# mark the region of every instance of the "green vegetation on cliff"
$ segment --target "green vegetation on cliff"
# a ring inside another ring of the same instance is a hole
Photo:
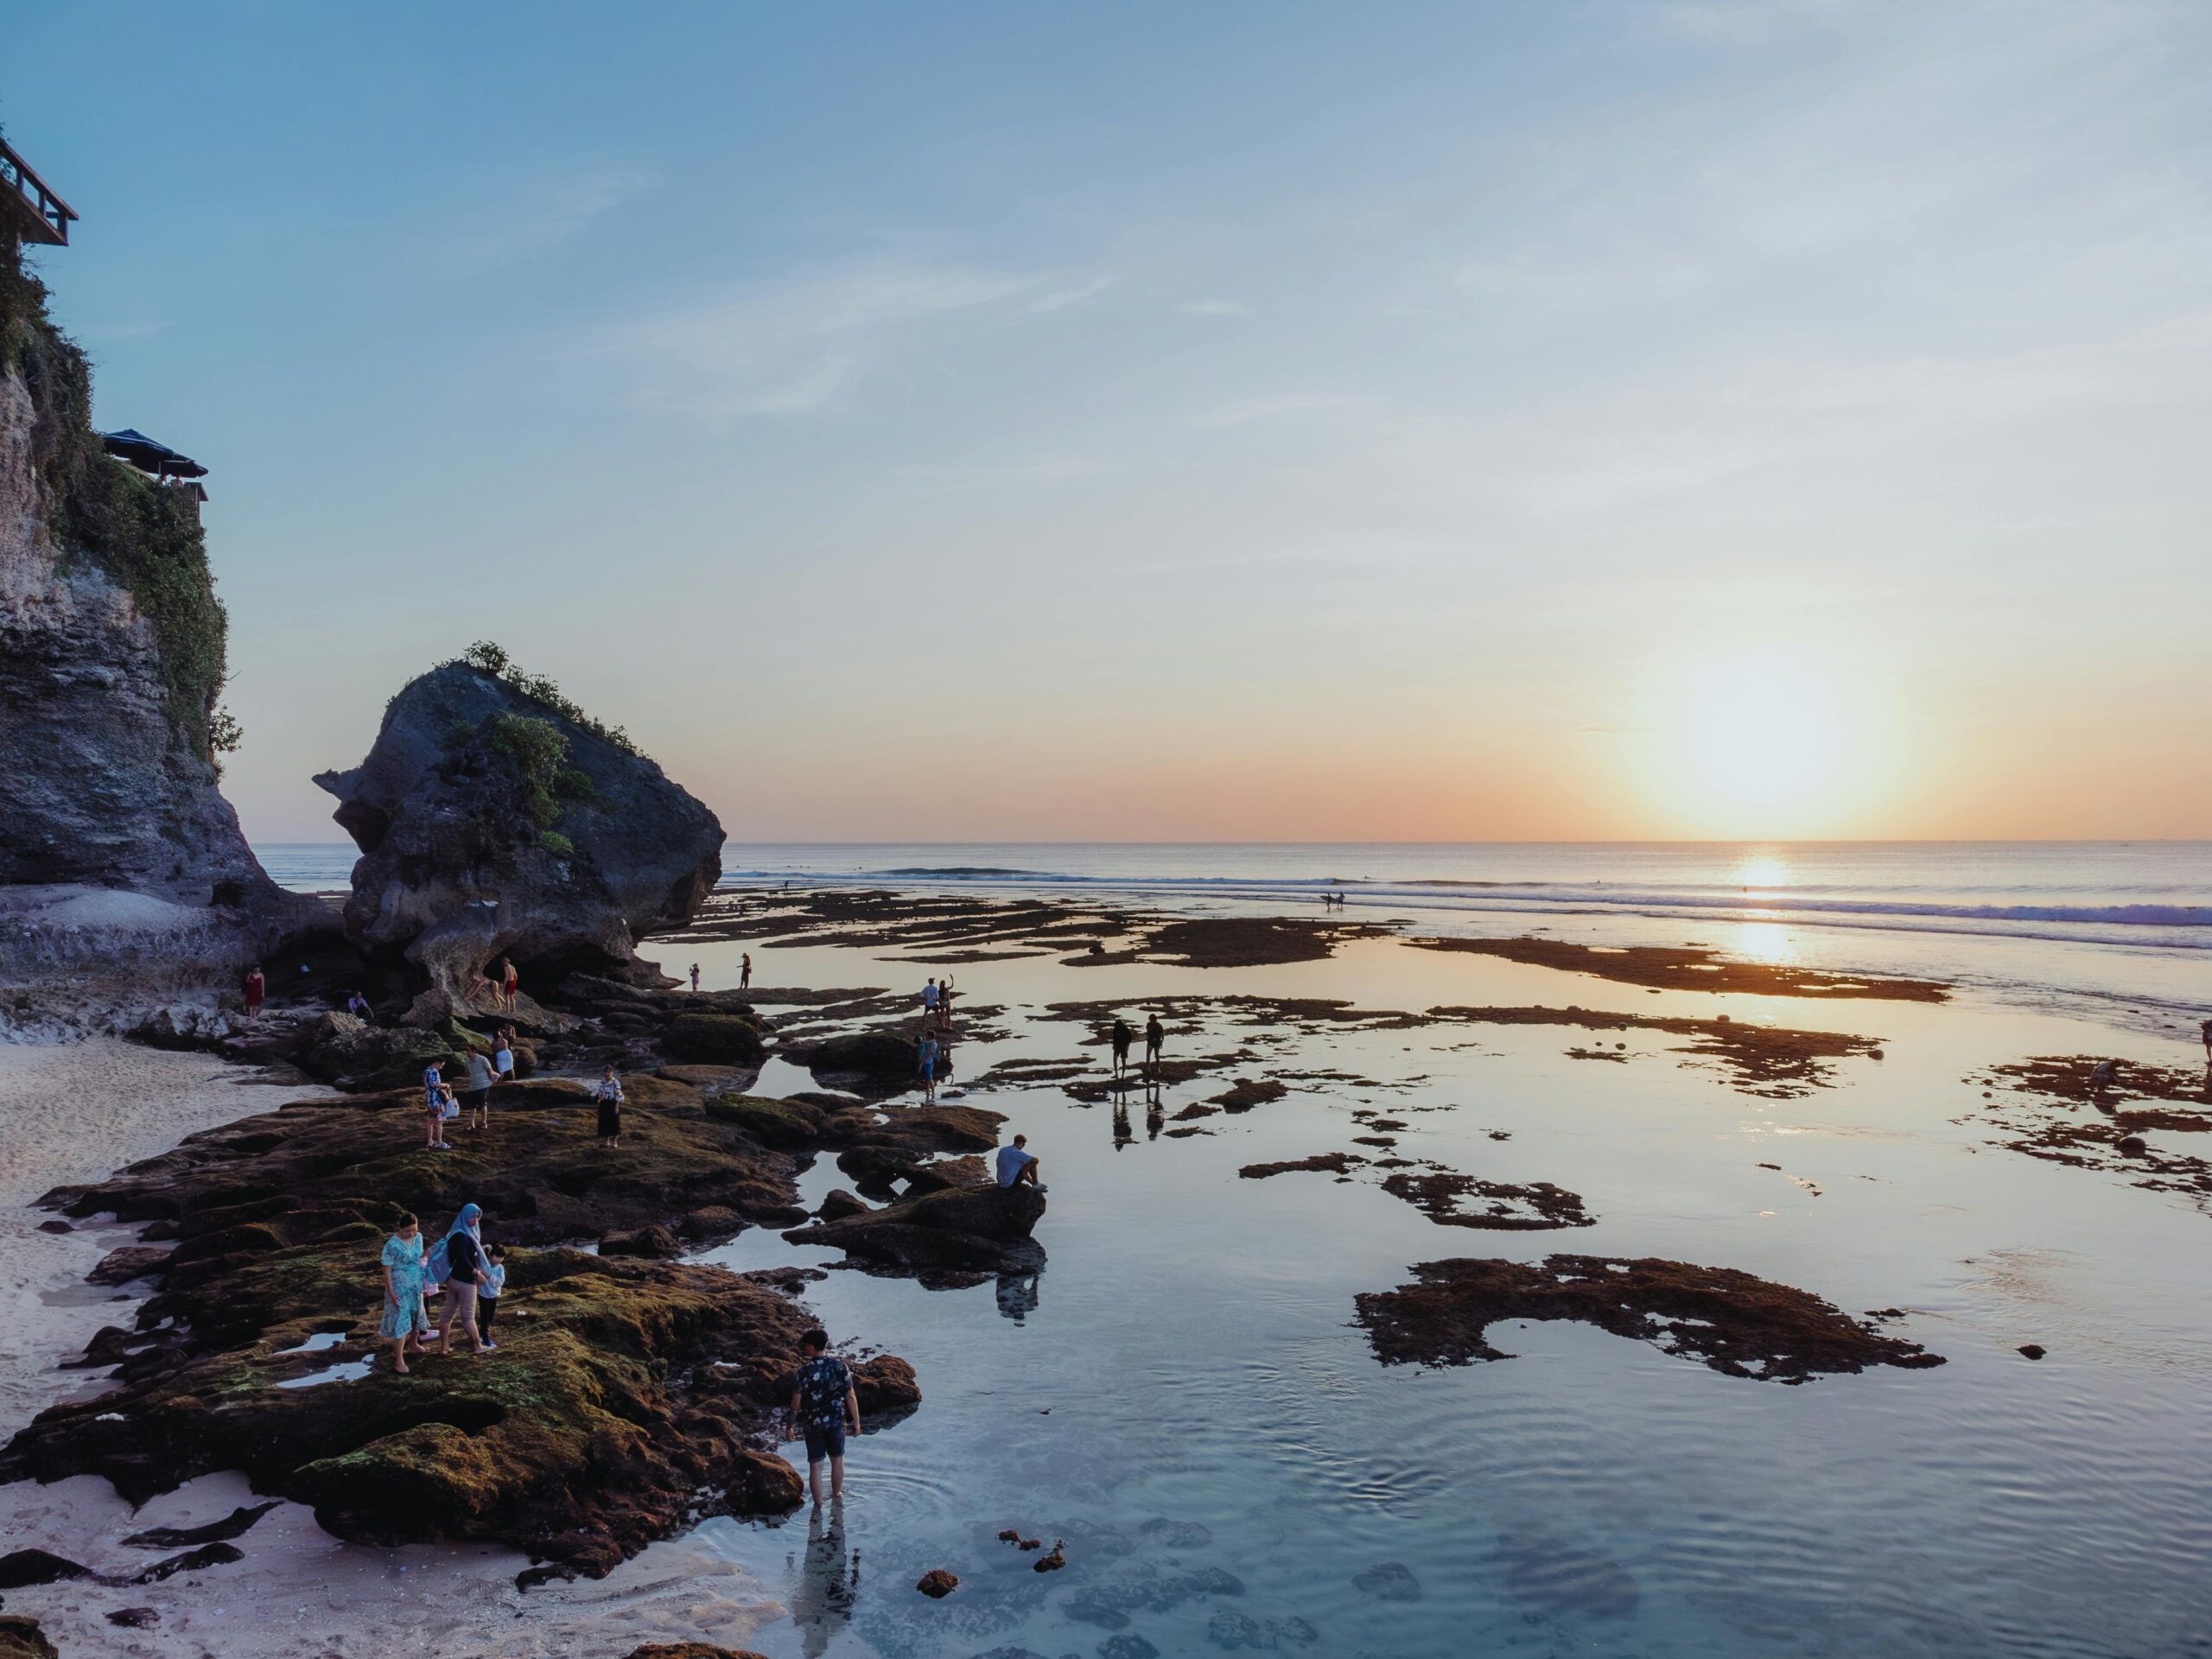
[[[86,556],[126,590],[154,630],[168,717],[199,756],[213,764],[240,741],[237,721],[218,702],[226,677],[227,614],[213,588],[195,499],[185,490],[163,487],[107,454],[91,423],[91,371],[83,352],[54,327],[47,313],[47,286],[22,264],[20,245],[0,238],[0,365],[22,380],[33,404],[32,461],[47,497],[48,530],[64,556]]]

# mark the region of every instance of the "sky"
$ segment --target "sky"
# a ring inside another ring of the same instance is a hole
[[[338,840],[313,772],[359,761],[392,691],[483,637],[632,734],[741,840],[1971,838],[2212,836],[2212,123],[2203,95],[2212,9],[2187,0],[1726,0],[1605,3],[321,6],[67,6],[47,1],[12,18],[0,124],[83,220],[41,263],[61,321],[94,357],[97,420],[143,429],[209,465],[208,544],[232,620],[230,701],[246,732],[225,785],[255,840]]]

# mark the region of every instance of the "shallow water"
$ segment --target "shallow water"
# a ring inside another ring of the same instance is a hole
[[[1031,1019],[1052,1001],[1198,993],[1343,996],[1376,1008],[1524,1002],[1761,1019],[1881,1036],[1885,1058],[1841,1062],[1835,1087],[1788,1101],[1751,1097],[1636,1032],[1619,1065],[1567,1059],[1578,1032],[1464,1026],[1301,1036],[1252,1065],[1165,1091],[1160,1122],[1071,1102],[1056,1088],[973,1095],[1028,1134],[1052,1189],[1044,1273],[952,1292],[838,1270],[809,1293],[835,1336],[912,1359],[926,1393],[918,1414],[856,1446],[842,1516],[709,1523],[690,1537],[777,1585],[794,1615],[752,1638],[770,1656],[1145,1653],[1100,1643],[1132,1635],[1171,1655],[1250,1647],[1332,1654],[2141,1654],[2190,1651],[2212,1611],[2212,1219],[2184,1201],[1997,1148],[1968,1072],[2026,1054],[2094,1052],[2186,1065],[2192,1047],[1969,995],[1950,1006],[1653,994],[1584,977],[1373,941],[1322,963],[1231,971],[992,962],[956,969],[967,1005],[1011,1004],[1010,1041],[961,1050],[962,1081],[1007,1058],[1083,1053],[1084,1027]],[[1943,1368],[1830,1376],[1798,1389],[1734,1378],[1585,1326],[1508,1324],[1490,1332],[1511,1359],[1458,1370],[1383,1369],[1350,1322],[1356,1293],[1400,1284],[1412,1263],[1454,1255],[1536,1259],[1552,1252],[1659,1255],[1745,1269],[1859,1309],[1905,1307],[1897,1332],[1947,1357]],[[1584,1195],[1598,1225],[1532,1235],[1442,1228],[1365,1182],[1308,1173],[1241,1181],[1238,1165],[1353,1147],[1363,1105],[1407,1122],[1399,1152],[1500,1180],[1554,1180]],[[750,948],[758,983],[901,984],[936,970],[774,942],[687,950],[719,984]],[[1350,1075],[1176,1140],[1172,1113],[1237,1076],[1325,1069]],[[756,1232],[711,1256],[741,1267],[828,1259]],[[1068,1541],[1068,1569],[1041,1576],[996,1531]],[[1169,1053],[1210,1053],[1268,1032],[1174,1037]],[[911,1588],[937,1566],[963,1579],[941,1604]],[[810,1200],[841,1180],[825,1163],[808,1179]]]

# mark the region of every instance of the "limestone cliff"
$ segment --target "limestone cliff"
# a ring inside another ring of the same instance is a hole
[[[89,373],[84,356],[48,320],[43,284],[24,270],[13,240],[0,238],[0,981],[17,983],[86,966],[222,973],[312,920],[313,911],[268,880],[218,787],[218,748],[230,723],[220,713],[226,621],[208,570],[196,502],[189,491],[161,486],[105,453],[89,423]]]

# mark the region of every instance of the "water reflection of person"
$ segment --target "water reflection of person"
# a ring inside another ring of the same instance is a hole
[[[1112,1121],[1113,1146],[1117,1151],[1133,1144],[1134,1139],[1128,1104],[1125,1098],[1117,1096],[1114,1101]]]
[[[1156,1092],[1148,1096],[1146,1117],[1148,1141],[1156,1141],[1160,1134],[1164,1121],[1164,1103]]]
[[[996,1299],[999,1314],[1018,1323],[1022,1322],[1027,1313],[1036,1311],[1039,1304],[1039,1274],[1031,1273],[1000,1273],[996,1283]]]
[[[791,1617],[801,1635],[801,1649],[806,1659],[823,1659],[839,1628],[849,1622],[859,1582],[860,1553],[856,1548],[847,1556],[842,1499],[836,1499],[825,1510],[817,1505],[810,1520],[807,1546],[790,1599]]]

